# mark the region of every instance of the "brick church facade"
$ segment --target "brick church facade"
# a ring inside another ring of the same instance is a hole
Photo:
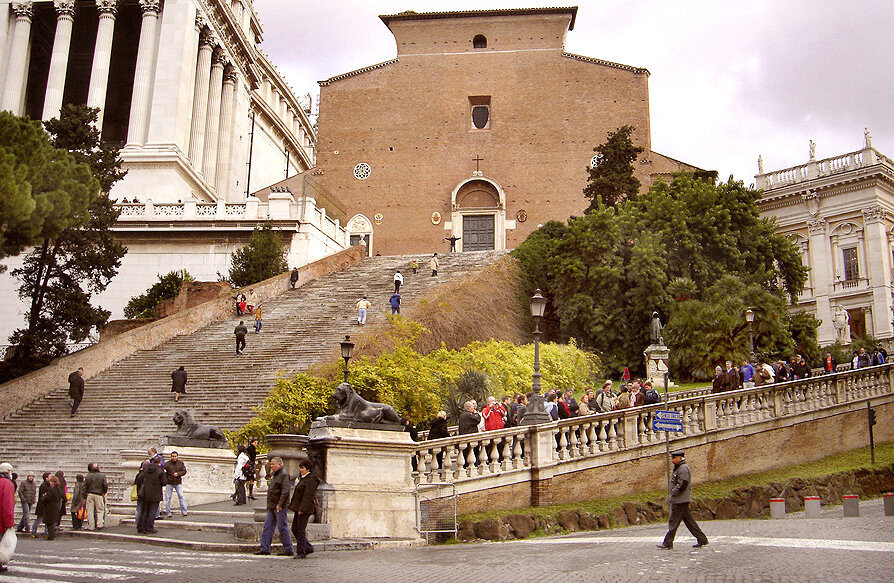
[[[635,163],[638,180],[647,188],[654,176],[690,167],[651,151],[648,82],[648,70],[565,52],[566,33],[573,29],[577,7],[422,13],[407,12],[379,17],[396,38],[397,58],[321,81],[317,159],[309,177],[296,177],[280,185],[310,179],[345,205],[354,242],[368,241],[371,254],[429,253],[448,249],[445,237],[458,236],[457,250],[507,249],[517,246],[540,224],[582,213],[589,203],[582,193],[595,147],[622,124],[635,126],[634,142],[646,149]]]

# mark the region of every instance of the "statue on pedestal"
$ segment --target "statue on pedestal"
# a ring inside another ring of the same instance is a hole
[[[835,310],[834,321],[834,325],[837,333],[837,337],[840,342],[844,344],[849,344],[851,341],[849,322],[849,315],[846,309],[842,306],[838,305]]]
[[[663,346],[665,345],[662,333],[664,327],[661,322],[657,311],[653,311],[651,319],[650,332],[650,344],[655,345]]]
[[[181,410],[174,413],[173,421],[177,428],[176,432],[167,436],[166,443],[169,445],[221,448],[228,446],[226,438],[220,429],[214,426],[201,424],[195,421],[189,411]]]
[[[400,418],[392,406],[386,404],[369,402],[356,393],[349,383],[343,382],[334,390],[333,397],[338,407],[338,412],[334,415],[325,417],[324,419],[340,422],[353,422],[373,424],[400,424]]]

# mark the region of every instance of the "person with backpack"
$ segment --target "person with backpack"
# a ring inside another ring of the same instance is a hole
[[[596,399],[596,412],[601,413],[611,412],[611,411],[615,410],[617,402],[615,393],[612,389],[612,380],[606,380],[603,385],[602,389]]]
[[[659,404],[661,401],[661,397],[657,390],[653,387],[652,382],[647,380],[643,385],[645,398],[644,405],[650,405]]]
[[[238,447],[238,454],[234,471],[234,482],[236,487],[236,491],[234,495],[235,506],[246,504],[246,493],[245,484],[248,479],[248,476],[253,474],[253,468],[250,468],[250,459],[243,444]]]

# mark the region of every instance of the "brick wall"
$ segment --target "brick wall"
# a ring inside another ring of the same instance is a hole
[[[363,213],[371,220],[381,212],[382,223],[374,226],[373,251],[386,254],[430,252],[445,249],[445,222],[450,220],[452,192],[477,168],[472,158],[481,156],[480,170],[505,191],[505,216],[510,222],[523,209],[528,218],[506,233],[506,248],[515,247],[541,223],[581,213],[589,203],[582,195],[593,147],[604,141],[607,133],[626,123],[636,127],[634,141],[648,150],[643,159],[649,161],[650,133],[647,71],[563,56],[564,34],[569,16],[548,15],[535,17],[510,16],[393,22],[400,54],[397,62],[322,84],[315,178],[348,206],[349,214]],[[477,130],[472,127],[470,96],[490,97],[490,129]],[[474,30],[485,34],[490,42],[487,50],[470,50]],[[353,168],[361,161],[371,165],[371,174],[363,181],[354,177]],[[638,179],[648,185],[650,164],[636,163]],[[433,212],[441,213],[442,224],[431,224]]]

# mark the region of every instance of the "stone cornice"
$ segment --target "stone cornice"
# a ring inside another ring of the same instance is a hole
[[[252,88],[257,87],[261,79],[256,64],[256,49],[249,41],[240,23],[236,21],[230,6],[219,0],[201,0],[207,12],[202,16],[207,18],[210,28],[215,31],[235,64],[240,69]]]
[[[335,81],[362,74],[366,72],[385,67],[399,62],[399,59],[395,58],[387,61],[382,62],[369,66],[332,77],[326,80],[318,81],[318,85],[322,86],[326,86]]]
[[[572,53],[564,52],[563,51],[562,56],[568,58],[581,61],[629,71],[638,74],[650,75],[649,69],[644,68],[640,68],[604,60],[584,56]]]
[[[885,165],[877,164],[872,166],[857,169],[851,172],[822,177],[800,183],[787,185],[771,191],[766,191],[763,197],[758,200],[758,205],[761,210],[776,209],[799,204],[803,204],[803,196],[812,192],[820,198],[832,196],[855,191],[869,187],[878,186],[894,192],[894,173]]]
[[[313,166],[313,162],[308,155],[303,145],[299,143],[294,133],[290,128],[286,127],[283,121],[278,114],[274,112],[270,105],[264,101],[255,93],[251,93],[251,106],[254,112],[262,114],[269,121],[271,128],[279,134],[288,145],[292,149],[297,152],[304,165],[308,169]],[[313,137],[313,132],[308,133]]]

